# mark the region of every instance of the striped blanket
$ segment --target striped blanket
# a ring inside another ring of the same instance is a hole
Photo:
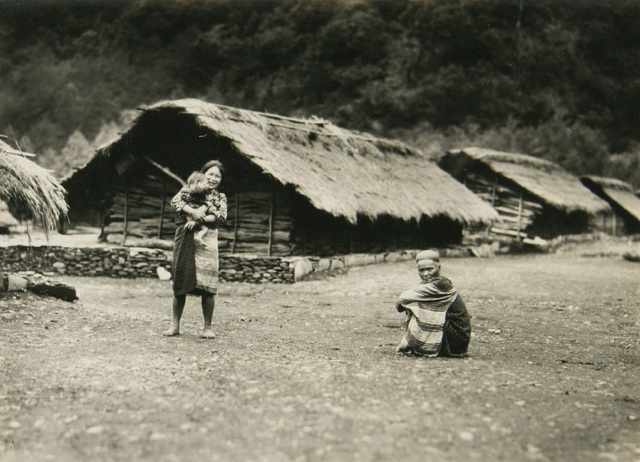
[[[456,291],[448,279],[443,277],[439,277],[427,283],[420,283],[416,288],[405,291],[400,296],[396,305],[397,311],[404,311],[407,317],[405,334],[397,348],[397,352],[431,356],[435,356],[440,352],[447,312],[458,296]]]
[[[218,229],[210,229],[203,239],[207,246],[202,246],[194,242],[193,231],[188,231],[181,225],[176,228],[174,245],[172,271],[173,291],[176,296],[188,294],[199,295],[203,293],[217,294],[219,264],[218,249]]]

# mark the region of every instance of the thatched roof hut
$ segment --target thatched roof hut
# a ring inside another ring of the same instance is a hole
[[[583,184],[599,197],[608,202],[612,209],[613,213],[607,217],[607,220],[604,226],[604,230],[614,235],[621,234],[632,234],[640,232],[640,199],[635,193],[632,185],[616,178],[608,178],[597,176],[583,176],[580,179]]]
[[[32,154],[24,153],[13,148],[5,142],[0,141],[0,199],[6,203],[11,214],[19,220],[32,220],[47,233],[58,228],[61,222],[66,216],[68,209],[65,199],[65,191],[52,174],[28,159]]]
[[[487,223],[496,217],[495,212],[418,151],[400,142],[346,130],[318,118],[296,119],[186,99],[163,102],[144,108],[129,130],[113,143],[99,150],[90,162],[63,182],[69,191],[73,209],[88,201],[105,215],[105,234],[133,235],[133,229],[141,237],[170,238],[173,230],[166,220],[171,214],[165,199],[175,193],[183,180],[207,159],[220,159],[226,167],[221,188],[229,199],[229,223],[221,232],[221,241],[227,241],[229,251],[265,254],[307,254],[344,253],[374,247],[416,244],[428,239],[454,240],[460,237],[462,227],[470,223]],[[136,201],[148,207],[147,211],[138,211],[128,218],[124,216],[125,206],[129,212],[137,208]],[[96,196],[95,185],[98,178],[107,186]],[[135,219],[143,225],[134,226]]]
[[[522,238],[538,236],[548,238],[563,234],[574,234],[589,231],[595,227],[595,217],[610,210],[609,205],[589,191],[577,178],[552,162],[524,154],[509,153],[474,147],[448,151],[441,159],[439,165],[490,204],[501,214],[502,224],[492,229],[497,233]]]

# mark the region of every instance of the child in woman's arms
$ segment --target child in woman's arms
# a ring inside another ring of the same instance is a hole
[[[215,190],[204,174],[197,171],[191,174],[187,181],[187,186],[182,190],[181,199],[188,205],[194,209],[203,213],[208,217],[215,217],[214,223],[223,216],[221,210],[207,197]],[[209,228],[206,223],[211,221],[206,218],[201,223],[190,218],[185,225],[185,229],[194,231],[194,241],[201,246],[207,247],[204,239],[208,232]]]

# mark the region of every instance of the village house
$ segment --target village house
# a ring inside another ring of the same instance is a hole
[[[63,188],[51,173],[31,160],[36,155],[18,150],[0,139],[0,215],[4,215],[3,222],[7,222],[7,228],[15,225],[18,220],[32,223],[40,227],[46,233],[56,230],[61,222],[65,221],[68,208],[65,199],[65,192]]]
[[[224,166],[221,190],[228,198],[228,222],[220,229],[220,254],[252,254],[270,256],[336,255],[434,246],[439,247],[460,243],[464,228],[470,225],[488,226],[497,216],[495,211],[417,150],[401,142],[343,129],[320,118],[299,119],[223,106],[194,99],[161,102],[143,109],[130,128],[112,143],[100,149],[88,163],[62,182],[68,192],[71,223],[85,223],[101,226],[103,240],[117,242],[173,239],[175,216],[168,203],[191,172],[210,159],[219,159]]]
[[[0,140],[0,217],[6,213],[5,221],[12,227],[17,220],[31,226],[39,227],[47,237],[66,219],[68,207],[65,198],[65,191],[53,175],[47,170],[39,166],[31,160],[35,155],[15,148]],[[44,279],[41,275],[35,274],[33,270],[39,270],[38,264],[29,258],[32,248],[23,246],[0,246],[0,292],[29,290],[37,294],[57,297],[72,301],[77,299],[74,288],[57,282]],[[24,267],[19,269],[30,271],[28,275],[12,274],[13,264],[18,259]]]
[[[612,210],[610,214],[603,215],[603,221],[601,227],[603,231],[613,235],[618,235],[635,234],[640,233],[640,199],[635,193],[633,188],[630,184],[615,178],[606,178],[598,176],[584,176],[579,178],[586,187],[609,204]]]
[[[438,164],[495,209],[499,213],[501,221],[490,228],[491,234],[528,243],[540,239],[549,239],[560,235],[584,233],[599,230],[603,215],[610,212],[609,205],[586,188],[579,179],[552,162],[524,154],[509,153],[475,147],[450,150],[440,160]]]

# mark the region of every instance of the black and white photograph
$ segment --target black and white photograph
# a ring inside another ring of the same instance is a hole
[[[640,451],[640,0],[0,0],[0,462],[513,462],[639,462]]]

